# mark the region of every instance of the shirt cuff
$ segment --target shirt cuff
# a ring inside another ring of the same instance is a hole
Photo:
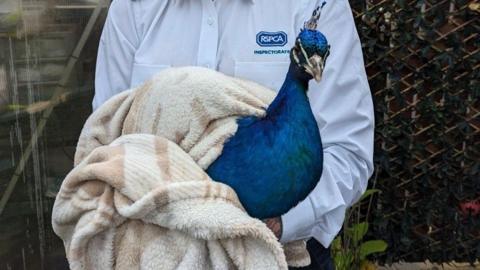
[[[280,241],[282,243],[286,243],[297,240],[307,239],[313,237],[322,244],[325,248],[329,247],[332,242],[340,230],[342,226],[346,209],[346,206],[340,206],[324,215],[317,221],[313,219],[314,214],[311,206],[304,202],[282,216],[282,227],[283,229]],[[315,226],[307,226],[310,224],[318,224]]]
[[[312,224],[316,223],[315,222],[315,214],[312,206],[310,201],[307,196],[307,199],[303,201],[295,207],[286,213],[281,217],[282,221],[282,233],[280,241],[281,243],[285,243],[300,239],[305,239],[311,237]]]
[[[322,244],[325,248],[329,247],[332,242],[342,228],[346,210],[346,206],[339,206],[339,207],[329,212],[321,218],[318,222],[318,226],[314,226],[312,230],[312,237],[313,237]]]

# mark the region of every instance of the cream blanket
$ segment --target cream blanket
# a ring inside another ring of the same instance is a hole
[[[113,97],[90,116],[83,129],[76,150],[74,168],[64,180],[54,205],[52,220],[55,233],[63,239],[71,269],[287,269],[287,263],[292,266],[308,265],[310,260],[303,241],[288,244],[283,248],[263,222],[248,215],[241,205],[234,191],[226,185],[214,181],[203,171],[221,154],[223,143],[237,130],[236,117],[244,115],[264,116],[266,106],[273,100],[275,93],[255,83],[232,78],[210,70],[196,67],[166,69],[139,87],[121,93]]]

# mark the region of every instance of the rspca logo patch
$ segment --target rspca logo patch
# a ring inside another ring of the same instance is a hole
[[[281,31],[276,32],[272,32],[260,31],[256,36],[256,41],[259,46],[263,47],[267,47],[278,46],[278,47],[287,45],[288,40],[287,35],[285,32]]]

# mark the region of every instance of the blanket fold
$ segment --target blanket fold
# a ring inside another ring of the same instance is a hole
[[[247,215],[235,193],[230,187],[210,178],[204,171],[221,153],[223,144],[237,129],[236,120],[238,116],[251,115],[262,116],[274,96],[274,92],[254,83],[237,79],[203,68],[190,67],[164,70],[139,87],[118,94],[103,105],[89,117],[82,131],[75,154],[74,169],[67,175],[56,198],[52,216],[53,230],[63,239],[71,269],[288,269],[287,265],[296,266],[308,265],[310,260],[303,241],[289,243],[283,248],[263,222]]]

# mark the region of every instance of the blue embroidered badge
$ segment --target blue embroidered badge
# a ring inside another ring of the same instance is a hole
[[[281,31],[276,32],[272,32],[260,31],[256,36],[256,41],[259,46],[265,47],[280,46],[284,46],[287,44],[288,40],[287,35],[285,32]]]

